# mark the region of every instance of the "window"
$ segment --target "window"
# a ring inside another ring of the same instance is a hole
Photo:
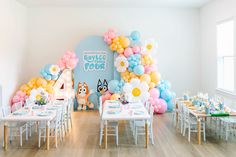
[[[218,84],[218,88],[228,91],[234,92],[235,81],[234,77],[235,57],[234,59],[235,52],[234,54],[235,34],[235,28],[234,24],[235,24],[234,20],[230,20],[222,22],[218,24],[217,25],[217,60]]]

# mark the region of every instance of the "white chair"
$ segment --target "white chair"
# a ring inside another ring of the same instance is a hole
[[[172,120],[176,127],[179,128],[180,128],[181,135],[183,132],[183,106],[184,104],[177,100],[176,101],[176,105],[174,110],[173,111],[172,116]],[[177,121],[176,120],[177,117]],[[177,124],[175,123],[177,122]]]
[[[68,100],[67,109],[65,117],[65,119],[67,123],[67,128],[69,132],[69,128],[73,128],[72,127],[72,115],[73,103],[73,99],[71,98],[69,99]],[[69,126],[70,124],[70,127]]]
[[[51,121],[49,128],[49,135],[50,137],[54,137],[55,139],[55,145],[57,148],[57,138],[58,136],[61,140],[62,139],[61,128],[61,124],[62,126],[61,122],[62,112],[62,108],[61,108],[57,110],[56,117],[55,119]],[[38,131],[38,146],[40,149],[41,143],[41,137],[45,138],[44,139],[44,143],[45,142],[46,136],[46,122],[41,122],[40,124],[39,122]]]
[[[195,117],[190,116],[190,114],[189,110],[187,106],[183,105],[183,128],[184,126],[183,131],[183,136],[185,136],[186,129],[188,129],[188,140],[190,143],[191,132],[196,132],[194,133],[198,132],[197,125],[197,121],[196,117]],[[201,132],[203,132],[204,140],[205,142],[206,140],[205,125],[205,121],[202,120],[201,123]]]
[[[134,126],[135,140],[135,144],[139,143],[138,142],[138,135],[145,135],[145,123],[147,123],[143,120],[138,120],[140,121],[134,121]],[[150,105],[149,113],[150,115],[150,120],[148,120],[148,126],[149,126],[148,130],[149,138],[151,139],[151,143],[154,144],[153,131],[153,120],[154,108]]]
[[[19,135],[20,139],[20,146],[22,146],[23,136],[24,131],[26,134],[26,142],[28,139],[28,130],[27,123],[21,122],[10,122],[8,126],[9,130],[10,142],[12,142],[12,137],[18,137]],[[3,117],[5,117],[9,115],[10,113],[10,106],[3,106],[2,109],[2,113]]]
[[[118,147],[118,122],[116,121],[108,121],[107,126],[107,136],[115,136],[116,144]],[[102,101],[102,97],[100,97],[99,100],[99,107],[100,123],[100,134],[99,145],[101,146],[103,138],[104,132],[104,122],[102,120],[103,106]]]
[[[229,135],[233,133],[235,136],[236,130],[236,121],[235,117],[224,117],[220,118],[220,127],[219,125],[220,131],[220,136],[224,135],[222,134],[225,133],[225,140],[228,141],[228,139]]]

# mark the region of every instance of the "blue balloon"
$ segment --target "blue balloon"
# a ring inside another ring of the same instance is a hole
[[[170,101],[172,98],[172,93],[168,90],[164,90],[166,91],[162,91],[161,94],[161,98],[165,100],[166,101]]]
[[[174,105],[172,101],[168,101],[167,104],[167,110],[169,111],[173,111],[173,109]]]
[[[142,65],[138,65],[134,67],[134,72],[136,75],[140,75],[144,74],[144,67]]]
[[[118,80],[117,80],[111,80],[108,84],[108,89],[111,93],[115,93],[116,91],[117,86],[118,88],[119,82]]]
[[[169,81],[165,81],[165,85],[166,89],[171,89],[171,83]]]
[[[51,75],[46,75],[44,78],[47,80],[51,80]]]
[[[131,39],[135,41],[140,40],[140,36],[141,36],[139,32],[140,31],[135,31],[131,32],[131,36],[130,34]]]

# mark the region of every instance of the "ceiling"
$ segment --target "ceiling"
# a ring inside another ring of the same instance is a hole
[[[25,5],[29,7],[49,7],[47,6],[54,7],[65,7],[63,6],[70,7],[93,8],[142,8],[168,7],[172,7],[191,8],[199,8],[206,4],[207,3],[213,0],[16,0],[18,1]]]

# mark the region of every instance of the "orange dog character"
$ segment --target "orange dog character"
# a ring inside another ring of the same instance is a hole
[[[79,82],[78,84],[78,88],[76,96],[77,98],[78,106],[78,110],[86,110],[86,107],[88,103],[88,99],[89,93],[88,85],[84,82],[83,84]]]

